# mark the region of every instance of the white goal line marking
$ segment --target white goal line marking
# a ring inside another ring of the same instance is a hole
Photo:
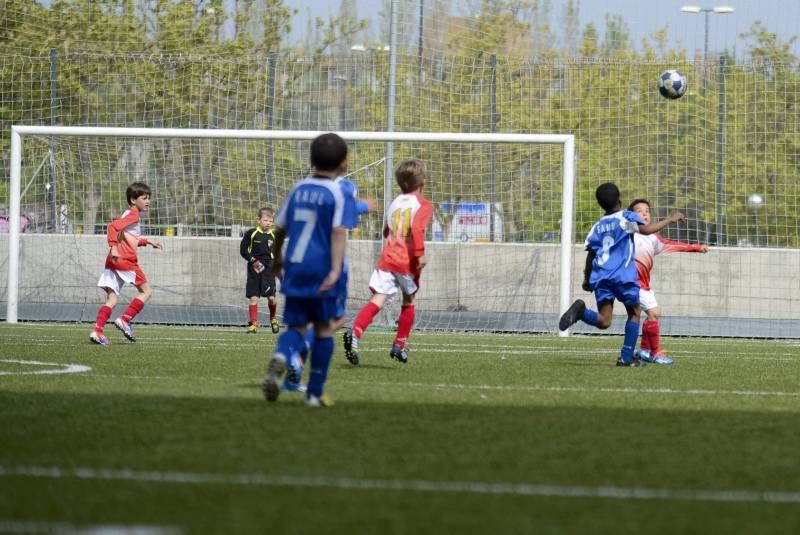
[[[209,473],[144,471],[128,469],[103,469],[82,467],[70,468],[30,466],[0,466],[0,477],[17,477],[147,482],[152,483],[172,483],[196,485],[216,485],[270,487],[275,486],[398,491],[508,495],[555,497],[660,500],[664,499],[694,501],[760,503],[800,503],[800,492],[737,490],[698,490],[638,487],[564,485],[496,482],[377,479],[361,479],[314,476],[273,475],[260,473],[244,474],[217,474]]]
[[[52,375],[78,373],[83,373],[91,371],[91,367],[85,365],[75,364],[67,364],[52,362],[46,362],[29,360],[9,359],[0,359],[0,363],[7,363],[36,366],[61,367],[54,369],[48,369],[32,371],[4,371],[0,370],[0,376],[40,375]]]

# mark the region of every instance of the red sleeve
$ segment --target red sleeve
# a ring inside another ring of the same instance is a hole
[[[664,245],[664,252],[700,252],[703,245],[697,244],[692,244],[676,241],[666,239],[658,235],[657,237],[660,242]]]
[[[138,247],[144,247],[148,245],[148,239],[146,238],[139,238],[138,243]]]
[[[115,220],[110,223],[107,228],[107,239],[109,246],[116,246],[119,242],[119,233],[128,226],[139,221],[139,212],[135,209],[131,209],[127,215],[121,218]]]
[[[426,229],[431,220],[433,211],[433,206],[429,201],[425,200],[421,205],[414,217],[411,226],[411,234],[413,246],[412,253],[414,257],[419,257],[424,255],[424,241]]]

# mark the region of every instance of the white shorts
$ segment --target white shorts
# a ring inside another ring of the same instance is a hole
[[[658,308],[658,304],[654,292],[651,290],[639,289],[639,296],[640,306],[642,310],[646,311]]]
[[[119,296],[121,290],[125,283],[136,285],[137,281],[137,274],[135,270],[124,271],[108,269],[104,269],[97,284],[98,287],[110,289]]]
[[[414,295],[418,290],[418,281],[413,275],[409,274],[394,273],[378,269],[374,269],[369,282],[370,289],[377,293],[386,295],[393,299],[399,291],[406,295]]]

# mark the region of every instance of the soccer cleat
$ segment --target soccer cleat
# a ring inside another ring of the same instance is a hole
[[[408,360],[408,348],[401,348],[397,345],[393,345],[392,349],[390,351],[390,358],[394,359],[404,364],[406,364]]]
[[[623,361],[621,357],[616,361],[616,367],[643,367],[647,365],[647,363],[641,359],[634,357],[631,362],[627,362]]]
[[[102,333],[94,330],[89,334],[90,341],[96,344],[106,346],[110,345],[111,343],[107,337]]]
[[[129,341],[133,342],[137,341],[133,331],[131,325],[120,317],[115,320],[114,324],[123,334]]]
[[[293,392],[306,393],[307,389],[306,385],[299,382],[294,382],[290,381],[288,376],[283,382],[281,390],[285,392]]]
[[[334,404],[332,400],[328,396],[324,394],[319,397],[315,396],[312,394],[308,394],[305,400],[305,405],[311,407],[332,407]]]
[[[266,400],[272,402],[277,401],[281,389],[280,382],[286,367],[286,357],[282,354],[276,353],[270,361],[269,365],[261,386]]]
[[[360,358],[358,338],[354,337],[353,334],[352,329],[345,329],[343,336],[343,345],[346,359],[354,366],[358,366],[360,362]]]
[[[561,317],[559,323],[559,330],[564,331],[580,320],[586,308],[585,302],[582,300],[576,300]]]
[[[273,319],[270,320],[270,324],[272,332],[276,334],[280,332],[280,328],[277,320],[273,318]]]
[[[257,325],[252,323],[247,327],[246,332],[249,334],[256,334],[258,329]]]
[[[657,364],[664,365],[672,365],[674,361],[664,353],[660,352],[653,357],[653,362]]]
[[[650,351],[643,349],[638,349],[634,351],[634,356],[639,358],[644,361],[648,363],[654,362],[654,359]]]

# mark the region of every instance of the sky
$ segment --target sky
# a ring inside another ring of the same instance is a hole
[[[794,36],[800,36],[800,0],[726,0],[712,1],[690,0],[580,0],[581,28],[591,21],[603,33],[606,14],[621,15],[629,26],[633,43],[639,48],[640,41],[667,25],[674,48],[685,48],[690,57],[696,53],[702,53],[704,45],[705,14],[690,14],[679,11],[682,5],[695,5],[705,8],[717,6],[732,6],[735,11],[731,14],[709,14],[709,55],[726,49],[740,57],[747,52],[747,42],[739,36],[748,30],[756,20],[762,21],[768,30],[778,34],[780,41],[787,41]],[[306,31],[308,13],[325,18],[339,13],[342,0],[285,0],[285,4],[298,10],[293,25],[292,39],[302,40]],[[376,24],[383,2],[379,0],[355,0],[360,16]],[[557,28],[559,17],[566,0],[551,0],[551,24]],[[464,6],[479,2],[475,0],[450,0],[455,14],[462,15],[466,13]],[[792,46],[793,54],[800,55],[800,41]]]

